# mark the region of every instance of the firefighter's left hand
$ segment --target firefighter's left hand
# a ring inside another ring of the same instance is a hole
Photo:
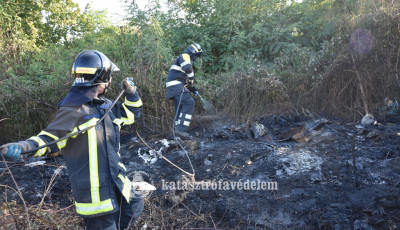
[[[133,82],[133,78],[125,78],[121,83],[121,88],[127,92],[128,93],[136,93],[136,87]]]
[[[188,90],[193,93],[196,94],[198,93],[196,92],[198,92],[196,88],[192,86],[188,87]]]

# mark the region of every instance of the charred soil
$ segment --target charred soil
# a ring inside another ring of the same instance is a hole
[[[151,146],[152,150],[145,146],[135,134],[125,135],[121,148],[122,159],[135,186],[145,199],[145,210],[132,229],[320,229],[400,229],[400,121],[384,122],[369,126],[363,126],[358,123],[336,121],[323,119],[300,119],[294,116],[273,116],[263,118],[251,124],[241,125],[214,123],[204,130],[197,128],[190,130],[193,140],[182,140],[178,143],[172,139],[161,135],[142,134],[142,139]],[[6,229],[14,227],[28,227],[40,229],[71,228],[83,228],[83,221],[74,214],[73,199],[62,155],[57,157],[29,159],[16,162],[0,163],[1,215],[0,224]],[[180,143],[187,151],[195,171],[194,180],[158,156],[157,151],[188,172],[193,172]],[[153,185],[157,190],[148,190],[143,182]],[[26,201],[26,211],[21,197]],[[25,220],[29,214],[30,224]],[[61,220],[67,217],[69,221]]]

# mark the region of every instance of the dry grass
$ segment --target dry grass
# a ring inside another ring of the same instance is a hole
[[[222,221],[214,217],[212,212],[204,212],[201,205],[197,205],[201,210],[193,210],[182,202],[179,202],[171,206],[164,197],[152,196],[150,199],[145,201],[145,208],[142,214],[136,222],[130,229],[140,229],[144,226],[148,227],[147,229],[169,230],[184,229],[206,229],[210,230],[225,229],[224,227],[221,227]],[[236,229],[240,229],[239,225]]]
[[[27,207],[30,222],[26,217],[26,214],[23,206],[19,205],[14,201],[8,202],[6,201],[1,203],[1,210],[2,214],[0,218],[0,229],[28,229],[32,230],[47,229],[84,229],[84,224],[83,219],[76,214],[74,206],[70,206],[66,208],[62,209],[56,205],[50,205],[46,204],[41,207],[38,205],[31,205]]]
[[[0,188],[2,192],[0,207],[0,229],[27,229],[31,230],[48,229],[84,229],[84,220],[76,214],[75,208],[74,204],[61,208],[59,204],[51,201],[50,197],[55,184],[59,178],[56,173],[49,179],[42,178],[42,183],[45,185],[41,201],[33,204],[24,197],[24,193],[20,189],[20,182],[14,178],[13,171],[17,171],[19,164],[14,164],[9,167],[6,161],[2,159],[7,169],[0,174],[0,180],[6,181],[5,177],[11,178],[13,185],[0,184]],[[144,211],[139,218],[130,229],[139,229],[145,225],[150,229],[189,229],[194,227],[202,229],[216,229],[220,222],[214,219],[211,212],[206,214],[203,211],[200,204],[200,210],[193,210],[182,202],[185,196],[172,205],[170,200],[165,193],[160,195],[153,195],[146,199]],[[47,164],[47,166],[58,169],[64,166],[60,166]],[[70,188],[66,188],[64,197],[69,197],[72,195],[67,193]],[[28,186],[32,186],[32,184],[24,184],[24,187]],[[30,190],[35,190],[35,187],[31,187]],[[56,196],[63,196],[61,193]],[[70,198],[71,204],[74,201]]]
[[[316,79],[306,75],[314,73],[296,73],[288,71],[292,77],[282,80],[284,76],[275,76],[269,71],[258,69],[243,73],[239,73],[223,76],[226,83],[221,98],[224,113],[238,122],[246,122],[262,115],[289,112],[310,116],[317,114],[330,117],[346,119],[359,119],[367,113],[371,113],[383,120],[385,115],[380,113],[384,104],[384,98],[400,101],[400,16],[398,11],[387,12],[379,10],[355,19],[350,23],[346,21],[342,28],[344,36],[339,43],[338,50],[330,61],[332,63],[322,63],[327,66],[318,73],[321,77]]]
[[[42,176],[42,183],[46,185],[45,191],[41,200],[38,204],[28,205],[25,200],[24,196],[17,181],[15,179],[12,171],[3,157],[3,162],[6,166],[6,170],[0,174],[0,178],[8,174],[11,178],[14,184],[14,186],[0,184],[0,187],[4,192],[1,197],[0,208],[1,213],[0,218],[0,229],[30,229],[34,230],[39,229],[82,229],[83,219],[78,216],[75,211],[74,205],[62,208],[56,203],[49,203],[44,201],[49,195],[55,184],[56,179],[58,178],[58,173],[53,175],[48,183],[45,182]],[[10,200],[7,195],[9,192],[17,194],[19,201],[14,199]],[[59,169],[64,166],[49,165],[55,168]],[[64,195],[67,197],[70,195],[66,194]],[[33,190],[36,188],[29,188]]]
[[[400,56],[400,16],[390,16],[381,12],[381,14],[369,15],[369,19],[356,24],[353,28],[354,34],[359,32],[363,26],[370,29],[362,29],[371,35],[371,41],[372,45],[371,49],[361,53],[354,52],[346,42],[343,46],[342,49],[337,55],[334,62],[326,72],[322,81],[306,94],[301,96],[303,102],[302,104],[320,113],[327,114],[331,116],[345,118],[362,117],[368,112],[379,116],[379,110],[384,104],[384,99],[399,100],[400,98],[399,66]]]
[[[237,73],[232,76],[226,76],[228,84],[224,88],[223,94],[221,100],[224,106],[223,112],[230,117],[235,119],[236,122],[246,122],[253,119],[258,116],[262,115],[271,114],[278,112],[283,112],[291,109],[295,109],[290,102],[287,90],[284,84],[276,77],[266,71],[256,70],[249,73]]]

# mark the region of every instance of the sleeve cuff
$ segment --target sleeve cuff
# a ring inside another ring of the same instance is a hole
[[[136,93],[132,94],[129,93],[125,94],[125,99],[124,104],[126,104],[128,106],[134,107],[138,107],[142,106],[143,103],[142,102],[138,94]]]
[[[134,102],[140,100],[140,98],[138,94],[138,92],[133,93],[129,93],[125,91],[125,99],[131,102]]]
[[[40,146],[39,145],[38,142],[34,141],[30,139],[29,139],[26,141],[30,143],[28,144],[30,144],[32,148],[36,148]]]

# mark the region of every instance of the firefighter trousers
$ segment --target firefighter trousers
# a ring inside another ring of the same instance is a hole
[[[139,216],[143,210],[144,202],[141,196],[137,194],[133,197],[132,196],[128,204],[122,196],[119,191],[116,191],[117,195],[117,199],[119,203],[119,209],[117,212],[109,214],[102,216],[91,218],[85,218],[86,228],[88,230],[108,230],[125,229],[129,226],[134,223],[134,222]]]
[[[184,92],[181,94],[177,95],[173,97],[173,99],[175,106],[175,128],[179,130],[186,131],[188,130],[194,111],[195,106],[195,102],[193,98],[190,94],[189,92]]]

